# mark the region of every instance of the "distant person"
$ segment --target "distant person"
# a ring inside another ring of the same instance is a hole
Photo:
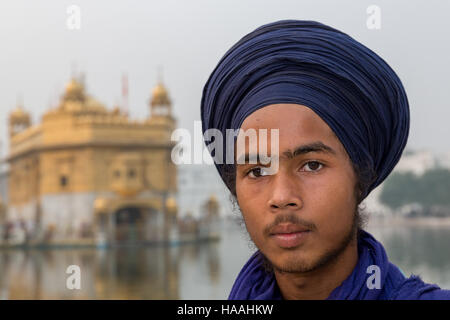
[[[210,76],[204,88],[201,104],[201,115],[204,134],[208,129],[218,129],[225,138],[227,129],[239,129],[244,132],[250,129],[267,129],[267,150],[271,150],[272,129],[279,129],[278,149],[270,157],[270,163],[261,161],[262,149],[257,149],[258,163],[250,163],[257,156],[251,152],[244,164],[238,161],[244,154],[236,145],[237,137],[221,144],[205,135],[205,139],[220,175],[239,205],[248,233],[258,249],[243,267],[233,285],[229,299],[450,299],[450,291],[440,289],[437,285],[424,283],[418,276],[405,277],[398,267],[389,262],[383,245],[365,230],[359,205],[371,191],[385,180],[399,160],[407,142],[410,123],[408,100],[400,79],[381,57],[343,32],[314,21],[283,20],[261,26],[238,41],[222,58]],[[233,151],[234,163],[226,163],[225,156]],[[246,140],[245,153],[250,153],[250,140]],[[265,137],[257,131],[259,143]],[[275,171],[271,162],[277,162]]]

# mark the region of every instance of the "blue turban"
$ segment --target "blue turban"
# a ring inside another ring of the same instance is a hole
[[[364,168],[373,172],[372,183],[363,193],[363,199],[387,177],[399,160],[406,144],[409,132],[409,108],[406,93],[399,78],[384,60],[375,53],[343,32],[314,21],[283,20],[261,26],[238,41],[221,59],[204,86],[201,103],[202,133],[211,128],[219,129],[225,138],[226,129],[239,129],[246,117],[258,109],[272,104],[289,103],[304,105],[308,107],[321,117],[334,132],[345,148],[352,162],[360,168]],[[225,164],[214,163],[226,184],[223,174]],[[223,154],[226,154],[227,145],[225,142]],[[214,158],[214,150],[209,150]]]

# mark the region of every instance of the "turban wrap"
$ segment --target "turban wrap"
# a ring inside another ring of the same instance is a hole
[[[384,60],[375,53],[345,33],[315,21],[282,20],[261,26],[241,39],[222,57],[205,84],[201,102],[202,132],[212,128],[220,130],[225,138],[226,129],[239,129],[246,117],[258,109],[272,104],[289,103],[304,105],[314,111],[331,128],[346,150],[352,162],[360,168],[365,168],[373,172],[371,183],[363,193],[363,199],[387,177],[399,160],[406,144],[409,132],[409,108],[406,93],[399,78]],[[224,166],[216,161],[215,165],[225,182],[223,174]],[[222,151],[224,155],[231,146],[224,142]],[[213,158],[215,152],[209,148]]]

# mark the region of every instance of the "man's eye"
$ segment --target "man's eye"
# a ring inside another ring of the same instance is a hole
[[[252,178],[257,178],[263,176],[270,175],[269,168],[261,167],[256,167],[251,169],[250,169],[247,174],[248,175]]]
[[[315,172],[320,170],[322,168],[323,164],[317,161],[308,161],[304,166],[305,168],[309,167],[309,171],[308,169],[304,170],[310,172]]]

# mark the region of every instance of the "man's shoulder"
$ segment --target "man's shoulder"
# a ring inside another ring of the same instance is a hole
[[[404,273],[395,265],[389,262],[389,270],[385,282],[385,298],[391,300],[450,300],[450,290],[441,289],[437,284],[432,284],[424,282],[419,275],[412,275],[409,277],[405,277]]]

